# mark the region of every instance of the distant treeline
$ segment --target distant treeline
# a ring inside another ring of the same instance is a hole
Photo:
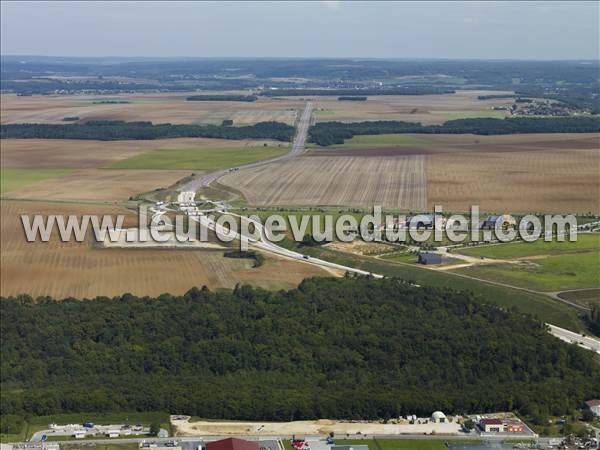
[[[495,94],[493,95],[485,95],[477,96],[478,100],[482,100],[501,99],[507,99],[514,98],[516,94]]]
[[[600,397],[600,366],[595,362],[593,353],[564,343],[547,333],[544,323],[515,311],[506,311],[486,304],[468,292],[414,287],[397,279],[348,278],[308,278],[295,290],[271,292],[246,286],[216,292],[195,288],[181,296],[137,297],[129,294],[85,300],[41,298],[36,301],[26,296],[0,299],[2,364],[0,414],[19,416],[85,412],[166,411],[209,418],[286,421],[328,417],[343,419],[387,419],[409,414],[427,416],[439,408],[450,414],[517,411],[540,424],[578,409],[584,400]]]
[[[99,101],[94,101],[93,104],[128,104],[132,102],[125,100],[97,100]]]
[[[149,122],[100,121],[89,121],[84,123],[68,124],[63,125],[55,124],[10,124],[0,126],[0,136],[3,140],[7,138],[26,139],[67,139],[112,140],[147,140],[186,137],[198,137],[232,139],[270,139],[284,141],[291,141],[295,131],[295,127],[279,122],[261,122],[253,125],[237,127],[209,125],[171,124],[153,124]]]
[[[248,102],[252,102],[257,101],[258,97],[254,95],[211,95],[207,94],[205,95],[195,95],[186,97],[186,101],[229,101]]]
[[[405,133],[444,134],[468,134],[487,135],[510,134],[539,133],[579,133],[600,132],[600,116],[578,116],[576,117],[554,117],[544,118],[518,117],[502,119],[488,118],[482,118],[460,119],[448,121],[441,125],[424,125],[420,123],[396,121],[373,121],[346,123],[338,122],[322,122],[309,127],[309,141],[324,146],[343,143],[345,139],[349,139],[356,135],[400,134]]]
[[[287,96],[354,96],[359,95],[364,96],[387,95],[420,95],[443,94],[455,93],[455,90],[442,88],[428,87],[405,87],[401,88],[372,88],[350,89],[281,89],[262,91],[260,95],[272,97]]]
[[[368,97],[364,96],[341,96],[343,97],[338,97],[338,101],[366,101]]]

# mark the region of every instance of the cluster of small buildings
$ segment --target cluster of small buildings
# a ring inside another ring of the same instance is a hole
[[[391,231],[407,229],[408,230],[430,230],[435,229],[446,230],[447,224],[447,218],[439,214],[417,214],[419,215],[407,216],[404,220],[401,216],[395,217],[386,217],[386,223],[381,226],[380,230],[383,231],[391,230]],[[478,223],[479,230],[493,230],[498,222],[503,229],[515,226],[513,218],[509,215],[490,215]],[[470,224],[461,224],[457,222],[447,226],[455,231],[469,231]]]
[[[69,424],[65,425],[49,424],[53,434],[60,435],[66,435],[71,436],[77,439],[83,439],[87,437],[98,436],[105,436],[111,438],[126,436],[129,436],[133,434],[143,434],[149,432],[143,428],[143,426],[138,424],[133,426],[125,424],[126,425],[96,425],[90,422],[87,422],[82,425],[80,424]]]
[[[558,102],[549,100],[539,101],[541,100],[532,101],[520,100],[518,99],[515,104],[513,104],[510,111],[513,115],[524,116],[570,116],[584,113],[585,111],[573,106]]]

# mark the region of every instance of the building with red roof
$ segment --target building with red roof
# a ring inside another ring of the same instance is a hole
[[[487,433],[498,432],[504,432],[504,425],[502,420],[494,418],[484,418],[480,420],[479,424],[482,431]]]
[[[235,438],[228,438],[220,440],[206,443],[206,450],[259,450],[259,446],[257,442],[251,441]]]

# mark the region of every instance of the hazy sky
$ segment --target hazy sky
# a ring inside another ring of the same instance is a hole
[[[197,56],[218,57],[239,56],[328,57],[460,58],[599,59],[599,2],[387,2],[200,2],[51,2],[3,1],[1,5],[1,53],[8,54],[74,56]]]

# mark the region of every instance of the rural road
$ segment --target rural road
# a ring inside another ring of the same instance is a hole
[[[274,158],[247,164],[236,167],[240,170],[257,167],[274,162],[287,160],[304,152],[309,127],[311,119],[313,106],[311,102],[307,102],[299,120],[296,134],[287,154]],[[203,187],[207,187],[212,183],[221,177],[229,173],[231,168],[227,168],[199,176],[193,178],[181,187],[181,191],[196,191]]]

